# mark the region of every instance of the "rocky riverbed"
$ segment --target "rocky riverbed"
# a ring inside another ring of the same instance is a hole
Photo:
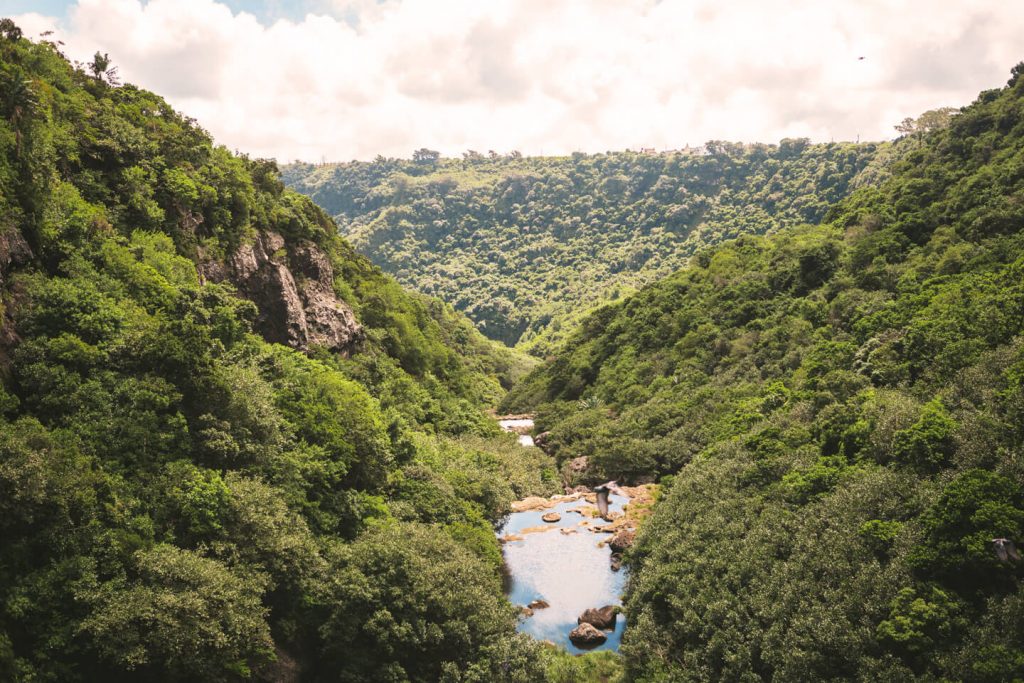
[[[617,649],[627,620],[619,611],[626,578],[621,566],[621,554],[631,543],[638,522],[647,512],[653,499],[653,486],[623,487],[626,496],[610,495],[608,520],[600,518],[596,505],[596,495],[588,490],[548,498],[527,498],[513,504],[513,512],[499,532],[509,576],[509,599],[523,609],[519,629],[539,639],[553,642],[574,653],[598,649]],[[547,606],[537,608],[539,601]]]
[[[645,486],[621,487],[609,497],[609,513],[603,518],[598,511],[596,493],[584,486],[577,486],[566,493],[548,498],[531,497],[512,503],[512,513],[498,532],[508,574],[509,600],[521,608],[519,630],[577,653],[598,649],[617,649],[627,622],[620,605],[626,578],[622,565],[623,554],[632,543],[639,521],[650,512],[656,486]],[[532,415],[509,415],[496,418],[503,430],[517,434],[522,445],[535,446],[531,436],[534,426]],[[578,458],[579,473],[585,474],[587,458]]]

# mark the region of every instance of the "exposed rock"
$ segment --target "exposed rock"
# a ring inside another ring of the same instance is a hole
[[[545,609],[550,607],[549,603],[542,599],[537,599],[532,601],[528,604],[528,608],[533,610],[540,609]]]
[[[516,420],[534,420],[535,415],[531,413],[523,413],[519,414],[494,415],[494,419],[499,421]],[[494,411],[487,411],[490,412]]]
[[[14,227],[9,227],[0,232],[0,285],[4,284],[12,267],[24,265],[30,262],[33,256],[30,246],[24,238],[20,230]]]
[[[572,643],[580,647],[596,646],[604,643],[607,639],[605,634],[589,623],[583,623],[569,633],[569,637]]]
[[[308,328],[308,343],[336,350],[348,350],[362,335],[362,330],[349,306],[340,300],[335,293],[333,268],[327,255],[314,244],[306,242],[296,246],[292,260],[301,276],[299,287],[305,310]]]
[[[621,568],[623,560],[623,557],[621,553],[612,553],[610,560],[610,567],[613,572],[618,572]]]
[[[301,241],[287,249],[285,239],[276,232],[259,233],[253,243],[240,246],[224,266],[216,261],[205,261],[200,264],[201,278],[215,282],[229,280],[237,286],[241,294],[253,301],[259,310],[256,327],[268,341],[281,343],[303,351],[319,345],[343,353],[349,352],[362,337],[363,331],[349,306],[335,295],[333,268],[327,255],[312,242]]]
[[[522,606],[519,608],[520,614],[523,618],[528,618],[533,616],[534,612],[532,608],[528,606]]]
[[[634,529],[627,528],[619,531],[608,541],[608,546],[612,549],[613,553],[621,553],[633,545],[636,533]]]
[[[578,618],[577,623],[582,625],[583,623],[589,624],[599,629],[613,629],[616,621],[618,610],[615,606],[607,605],[600,608],[591,608],[584,611]]]
[[[561,515],[556,512],[550,512],[545,514],[541,516],[542,521],[549,523],[553,523],[561,521]]]
[[[544,509],[555,505],[550,499],[535,496],[531,496],[521,500],[512,502],[511,507],[511,512],[520,512]]]

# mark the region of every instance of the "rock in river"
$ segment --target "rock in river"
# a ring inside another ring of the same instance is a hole
[[[573,644],[579,647],[596,646],[605,642],[607,638],[605,634],[589,623],[583,623],[571,631],[569,637]]]
[[[577,623],[581,625],[584,624],[589,624],[598,629],[614,629],[618,610],[615,606],[607,605],[600,608],[590,608],[584,611],[578,618]]]
[[[550,607],[549,603],[542,599],[537,599],[529,602],[528,608],[533,610],[540,609],[544,609]]]
[[[621,553],[633,545],[636,531],[633,529],[627,528],[619,531],[608,541],[608,545],[614,553]]]
[[[549,523],[553,523],[561,521],[561,515],[556,512],[550,512],[545,514],[541,516],[542,521]]]

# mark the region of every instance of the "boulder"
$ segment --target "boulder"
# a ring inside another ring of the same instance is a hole
[[[534,614],[534,610],[527,606],[521,606],[519,609],[521,618],[531,618]]]
[[[627,528],[619,531],[608,541],[608,545],[614,553],[621,553],[631,547],[634,541],[636,533],[634,529]]]
[[[604,643],[607,639],[605,634],[589,623],[583,623],[569,633],[569,637],[572,643],[579,647],[593,647]]]
[[[542,599],[537,599],[532,601],[528,604],[528,608],[532,610],[540,609],[544,609],[550,607],[549,603]]]
[[[613,553],[610,558],[610,567],[613,572],[617,572],[621,569],[623,558],[621,553]]]
[[[521,512],[545,509],[552,506],[556,503],[548,499],[535,496],[531,496],[519,501],[512,501],[511,508],[511,512]]]
[[[589,624],[598,629],[614,629],[618,611],[616,607],[611,605],[607,605],[600,608],[591,608],[584,611],[578,618],[578,624]]]
[[[561,515],[556,512],[550,512],[545,514],[541,516],[542,521],[549,523],[555,523],[561,521]]]

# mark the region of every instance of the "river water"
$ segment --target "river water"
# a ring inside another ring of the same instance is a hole
[[[594,507],[581,498],[570,499],[546,509],[512,513],[498,533],[499,537],[514,536],[517,540],[507,540],[502,546],[509,579],[507,587],[509,600],[515,605],[524,606],[537,599],[543,599],[551,605],[547,608],[534,610],[533,616],[521,618],[517,629],[538,639],[550,641],[573,653],[585,652],[569,641],[569,634],[577,625],[577,617],[586,609],[621,604],[621,596],[625,589],[626,571],[613,572],[610,567],[611,549],[598,544],[611,538],[609,534],[596,533],[579,524],[586,519],[597,525],[601,522],[573,510]],[[614,631],[605,631],[608,640],[591,650],[617,650],[625,627],[625,615],[619,614]],[[621,511],[628,498],[612,494],[610,498],[610,512]],[[553,523],[544,523],[540,517],[549,511],[561,514],[561,521]],[[543,531],[520,533],[541,526]]]
[[[518,433],[519,431],[532,429],[534,424],[533,420],[529,418],[512,418],[510,419],[501,419],[498,421],[501,428],[506,431],[517,433],[520,445],[527,447],[533,447],[535,444],[531,435]]]

